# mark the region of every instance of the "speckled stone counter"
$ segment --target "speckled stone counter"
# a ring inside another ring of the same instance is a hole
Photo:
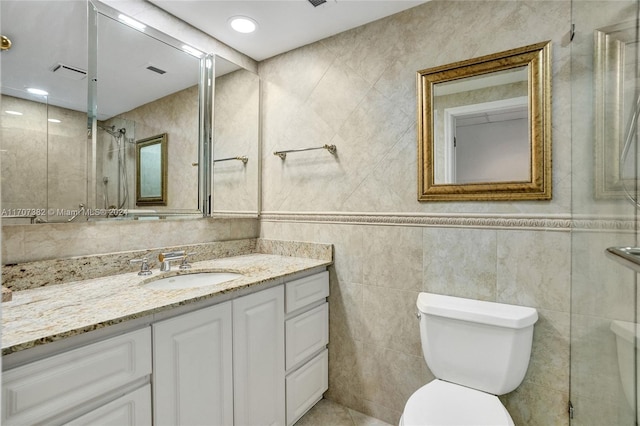
[[[2,304],[2,354],[5,355],[138,318],[144,317],[192,303],[215,298],[255,286],[260,287],[279,284],[292,275],[330,265],[333,261],[329,258],[317,259],[306,257],[297,257],[275,254],[254,253],[245,255],[195,262],[187,273],[214,271],[239,273],[243,276],[234,280],[212,286],[175,290],[154,290],[145,287],[146,282],[182,272],[159,273],[156,269],[151,277],[144,277],[129,273],[41,287],[14,292],[12,301]],[[331,252],[331,245],[324,245],[323,253]]]

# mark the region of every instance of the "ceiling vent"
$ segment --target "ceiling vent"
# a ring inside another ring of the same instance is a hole
[[[325,1],[327,0],[307,0],[315,7],[317,7],[327,2]]]
[[[152,71],[161,75],[166,73],[166,71],[151,65],[150,65],[145,68],[151,71]]]
[[[58,63],[51,68],[51,71],[57,74],[70,79],[75,80],[81,80],[85,78],[88,72],[79,68],[67,65],[60,63]]]

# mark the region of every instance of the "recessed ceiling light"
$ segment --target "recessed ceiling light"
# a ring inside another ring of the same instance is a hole
[[[23,113],[21,112],[10,110],[5,110],[7,111],[3,111],[7,114],[19,116],[23,115]]]
[[[61,123],[61,120],[52,118],[50,118],[46,121],[53,123]]]
[[[27,88],[26,90],[30,93],[36,95],[47,96],[48,94],[48,92],[44,90],[36,88]]]
[[[251,33],[255,31],[257,27],[256,21],[250,18],[242,16],[236,16],[229,19],[229,23],[232,28],[236,31],[242,33]]]
[[[127,16],[122,14],[118,15],[118,19],[128,25],[141,31],[145,31],[146,25]]]

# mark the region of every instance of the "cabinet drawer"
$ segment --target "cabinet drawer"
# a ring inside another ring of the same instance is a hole
[[[328,303],[325,303],[309,311],[303,313],[286,321],[286,369],[287,371],[294,367],[320,350],[327,345],[329,336],[328,325]]]
[[[149,327],[137,331],[79,348],[4,372],[2,379],[2,424],[30,424],[42,422],[51,417],[151,373],[151,337]]]
[[[151,385],[147,385],[137,390],[127,394],[72,421],[65,426],[100,425],[139,426],[152,425],[151,402]]]
[[[326,349],[316,357],[291,374],[286,378],[287,422],[288,426],[292,425],[322,398],[323,393],[328,389],[328,350]]]
[[[328,270],[320,273],[286,283],[285,290],[286,314],[294,311],[328,296],[329,294],[329,275]]]

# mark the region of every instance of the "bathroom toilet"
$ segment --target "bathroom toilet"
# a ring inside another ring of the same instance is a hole
[[[436,379],[414,392],[407,402],[399,426],[446,426],[515,425],[508,412],[496,395],[506,394],[516,389],[524,378],[530,358],[534,325],[538,318],[535,308],[510,305],[425,293],[420,293],[417,302],[419,313],[422,348],[426,362]]]

